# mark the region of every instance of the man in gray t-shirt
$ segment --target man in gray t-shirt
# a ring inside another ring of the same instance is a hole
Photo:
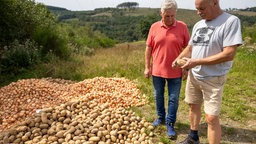
[[[193,48],[191,58],[194,59],[199,59],[204,58],[218,54],[223,52],[224,48],[230,46],[238,45],[242,44],[242,39],[240,27],[240,22],[238,18],[225,12],[224,12],[213,20],[209,21],[204,19],[195,24],[194,29],[193,27],[192,37],[189,43]],[[221,76],[227,74],[230,69],[232,65],[232,61],[225,61],[212,65],[198,65],[193,68],[192,72],[194,76],[200,79],[204,79],[215,76]]]
[[[185,144],[199,144],[198,127],[201,117],[201,105],[204,104],[204,109],[206,116],[206,120],[208,124],[208,140],[210,144],[215,144],[220,143],[221,133],[221,128],[219,120],[219,116],[224,84],[226,80],[226,75],[232,66],[232,62],[235,56],[236,50],[242,43],[241,25],[239,19],[235,16],[227,13],[221,10],[218,0],[195,0],[195,5],[198,14],[202,19],[194,25],[191,37],[189,44],[173,63],[172,66],[177,67],[177,59],[183,59],[187,61],[181,68],[188,70],[188,77],[186,87],[186,96],[185,101],[190,105],[190,133],[186,139],[180,143]]]

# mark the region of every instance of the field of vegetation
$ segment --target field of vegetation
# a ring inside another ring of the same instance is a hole
[[[145,44],[144,40],[139,42],[119,44],[112,48],[97,50],[93,56],[73,55],[73,60],[69,61],[61,61],[57,59],[53,59],[51,63],[38,65],[28,70],[18,77],[21,79],[25,79],[30,77],[37,78],[50,77],[81,81],[85,79],[90,79],[98,76],[109,78],[115,77],[119,78],[123,77],[134,81],[143,94],[147,96],[149,100],[148,104],[141,107],[133,107],[131,108],[138,116],[145,117],[147,121],[151,122],[156,118],[154,101],[153,97],[152,80],[144,78],[143,74],[144,68],[144,54]],[[221,112],[221,121],[223,133],[222,143],[256,143],[256,120],[256,106],[255,73],[256,69],[255,65],[256,61],[256,48],[240,47],[236,56],[232,70],[228,75],[228,77],[224,92],[222,109]],[[183,102],[184,96],[184,86],[186,82],[185,80],[183,83],[180,100],[180,105],[178,113],[178,119],[176,127],[178,135],[178,141],[186,137],[189,130],[188,109],[187,104]],[[174,143],[174,141],[170,141],[166,136],[166,129],[164,125],[154,130],[155,138],[154,136],[155,142],[170,143]],[[202,143],[207,143],[206,132],[206,123],[203,116],[200,126],[200,138]]]
[[[1,24],[0,31],[1,35],[0,46],[0,86],[3,87],[22,79],[40,78],[55,78],[77,82],[97,77],[114,78],[126,78],[134,82],[139,89],[148,99],[149,103],[140,107],[132,107],[128,109],[135,112],[137,116],[144,117],[148,122],[152,122],[156,118],[152,84],[152,80],[143,77],[144,64],[145,37],[151,23],[159,19],[158,13],[159,9],[140,8],[131,10],[106,8],[89,11],[74,12],[63,9],[55,8],[51,8],[52,15],[41,5],[36,5],[30,1],[15,1],[4,1],[0,7],[1,16],[0,23]],[[223,102],[221,111],[222,139],[221,143],[256,143],[256,91],[255,86],[256,76],[256,27],[256,11],[234,11],[230,11],[238,16],[241,20],[243,28],[243,33],[244,45],[239,48],[234,61],[233,67],[228,75],[224,90]],[[183,81],[180,100],[180,106],[178,112],[178,120],[176,126],[178,137],[177,142],[186,137],[189,130],[188,105],[183,101],[184,97],[184,87],[187,81]],[[199,19],[195,11],[179,9],[177,18],[187,23],[190,30],[195,22]],[[166,130],[165,125],[153,130],[155,143],[176,143],[166,138]],[[206,124],[204,116],[200,125],[200,138],[202,143],[207,143]],[[19,15],[14,12],[21,9],[25,11]]]

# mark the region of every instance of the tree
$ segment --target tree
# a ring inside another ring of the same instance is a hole
[[[0,73],[3,72],[9,73],[10,72],[19,72],[19,69],[23,68],[28,67],[45,58],[47,54],[51,53],[61,58],[67,58],[70,53],[65,36],[63,36],[59,33],[56,21],[54,16],[48,11],[44,5],[35,3],[34,0],[4,0],[0,2],[0,62]]]
[[[1,1],[0,8],[0,45],[8,45],[16,39],[19,40],[23,41],[26,39],[31,39],[36,29],[40,27],[48,27],[48,26],[53,24],[54,22],[54,18],[47,10],[43,5],[39,4],[36,5],[34,1],[28,0],[4,0],[6,1]]]
[[[117,4],[117,8],[128,8],[129,9],[138,7],[140,5],[136,2],[126,2],[122,3],[118,5]]]
[[[159,16],[155,14],[156,15],[150,15],[145,18],[144,19],[140,21],[140,31],[142,35],[142,37],[146,39],[151,25],[158,20],[159,20]]]
[[[65,38],[58,31],[58,26],[55,18],[48,10],[44,5],[35,3],[34,0],[6,0],[1,2],[0,7],[0,50],[4,51],[3,48],[5,46],[9,46],[13,42],[17,40],[19,44],[24,44],[25,41],[28,40],[34,41],[42,47],[41,51],[44,56],[50,52],[60,57],[67,57],[68,55],[67,44]],[[8,49],[13,48],[12,46]]]

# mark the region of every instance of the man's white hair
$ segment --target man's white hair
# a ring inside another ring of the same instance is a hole
[[[178,8],[176,1],[174,0],[164,0],[162,3],[161,8],[161,12],[163,12],[169,9],[173,9],[177,11],[177,6]]]

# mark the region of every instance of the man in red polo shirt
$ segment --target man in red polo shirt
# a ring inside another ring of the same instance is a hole
[[[144,74],[146,78],[149,78],[152,74],[152,78],[154,90],[154,96],[156,103],[156,110],[158,117],[153,123],[154,126],[157,126],[161,124],[166,124],[167,128],[167,134],[169,138],[174,139],[176,138],[176,134],[174,129],[174,125],[176,121],[176,116],[178,108],[180,89],[181,88],[182,76],[183,74],[187,75],[187,72],[182,72],[182,69],[179,68],[175,69],[172,68],[172,63],[178,56],[187,45],[190,37],[188,29],[185,23],[177,20],[176,19],[177,3],[173,0],[164,0],[162,4],[160,14],[162,18],[161,20],[152,24],[150,29],[146,43],[145,58],[145,69]],[[168,106],[167,113],[166,115],[164,100],[164,91],[166,82],[167,82],[168,94]]]

